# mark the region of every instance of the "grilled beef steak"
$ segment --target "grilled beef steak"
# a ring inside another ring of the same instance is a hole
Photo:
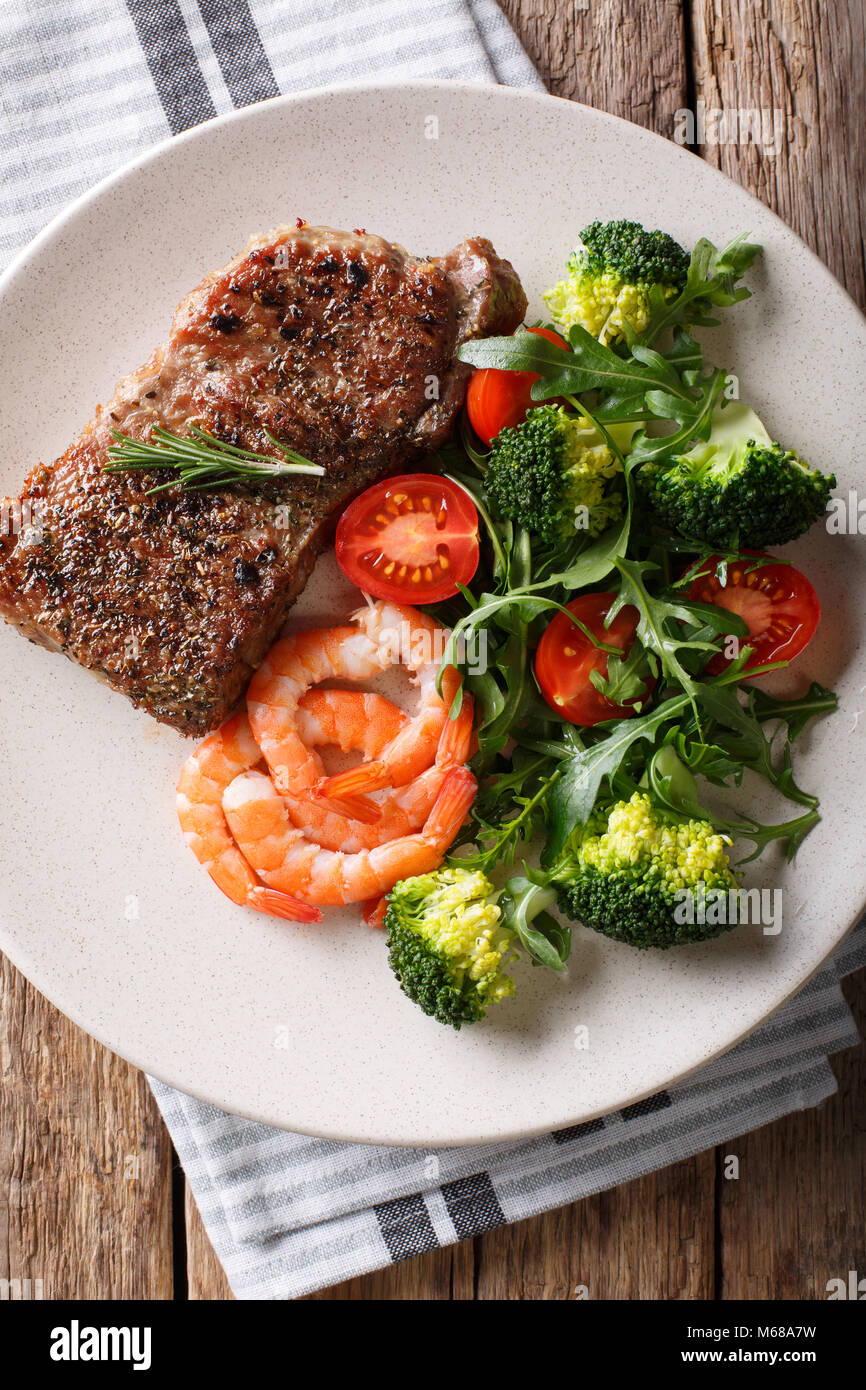
[[[26,635],[91,668],[153,716],[188,734],[200,735],[216,727],[240,698],[251,674],[275,637],[347,501],[377,478],[412,463],[446,439],[462,403],[468,369],[455,361],[457,346],[469,337],[514,331],[527,305],[515,272],[484,239],[469,239],[443,258],[419,259],[375,236],[300,225],[259,237],[227,267],[210,275],[179,305],[168,340],[141,369],[121,381],[112,398],[60,460],[33,469],[14,514],[29,516],[35,529],[0,536],[0,613]],[[171,490],[147,497],[147,489],[166,480],[166,473],[104,473],[112,428],[143,439],[157,423],[183,434],[191,422],[238,446],[278,457],[266,431],[327,469],[324,478],[298,477],[202,492]]]

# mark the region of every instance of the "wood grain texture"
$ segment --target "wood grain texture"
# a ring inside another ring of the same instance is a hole
[[[573,1299],[712,1299],[714,1295],[714,1211],[715,1165],[711,1151],[543,1216],[489,1233],[479,1241],[476,1283],[478,1299],[564,1300]]]
[[[308,1296],[308,1301],[396,1301],[405,1300],[446,1301],[469,1301],[475,1298],[476,1249],[480,1241],[469,1241],[396,1264],[362,1277],[356,1278]]]
[[[719,1152],[720,1227],[718,1239],[722,1286],[718,1293],[724,1299],[826,1299],[828,1280],[847,1277],[851,1269],[866,1273],[866,1223],[862,1217],[866,1183],[866,1046],[862,1045],[832,1059],[840,1090],[822,1106],[797,1113],[727,1144]],[[842,985],[863,1034],[866,1027],[866,972],[861,971]],[[739,1158],[739,1179],[726,1181],[722,1175],[725,1154]]]
[[[676,111],[685,105],[687,89],[686,35],[683,5],[675,0],[546,0],[501,0],[501,5],[552,94],[582,102],[662,133],[669,134]]]
[[[866,7],[861,1],[791,0],[695,0],[691,10],[695,101],[702,100],[707,111],[720,110],[729,116],[725,137],[734,134],[733,112],[757,110],[777,129],[778,139],[771,147],[750,138],[712,142],[719,135],[718,120],[709,122],[707,142],[699,149],[701,154],[758,195],[816,251],[862,307],[866,307],[864,248],[866,238],[866,142],[863,138],[863,120],[866,107]],[[742,120],[736,120],[737,135],[743,136]]]
[[[234,1297],[224,1271],[214,1251],[207,1234],[190,1187],[185,1183],[184,1200],[184,1209],[187,1274],[187,1298],[192,1301],[232,1301]]]
[[[0,957],[0,1264],[0,1278],[31,1281],[31,1291],[45,1298],[168,1299],[173,1296],[171,1218],[170,1143],[144,1076],[86,1035],[51,1005]]]

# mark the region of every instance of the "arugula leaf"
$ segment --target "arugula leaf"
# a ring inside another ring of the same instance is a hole
[[[478,481],[458,471],[447,471],[443,474],[460,487],[468,494],[484,525],[494,553],[494,568],[493,575],[494,581],[506,581],[508,573],[509,565],[501,531],[511,530],[510,526],[500,528],[493,520],[487,508],[482,488]]]
[[[560,587],[571,592],[600,583],[612,570],[617,557],[625,555],[631,526],[631,502],[621,523],[614,524],[588,544],[584,543],[578,547],[565,568],[554,570],[527,587],[529,593],[537,593],[549,588]]]
[[[727,307],[751,297],[751,292],[738,283],[761,249],[761,245],[747,241],[747,234],[740,234],[721,250],[704,237],[696,243],[691,256],[686,283],[679,295],[673,301],[665,302],[660,291],[651,296],[650,322],[640,337],[640,342],[651,343],[667,328],[682,324],[717,327],[719,320],[708,313],[711,308]]]
[[[599,426],[625,421],[661,420],[674,422],[680,427],[672,434],[657,436],[641,432],[629,453],[632,464],[683,450],[695,439],[708,436],[714,409],[725,388],[727,374],[722,368],[704,372],[701,350],[693,338],[680,330],[669,353],[664,354],[636,340],[628,357],[602,344],[578,324],[569,332],[570,352],[533,333],[520,331],[512,337],[474,340],[460,348],[459,357],[475,366],[534,372],[539,379],[532,386],[532,398],[539,402],[555,397],[573,398],[591,391],[601,393],[592,418]],[[587,409],[575,400],[581,411]]]
[[[659,802],[674,812],[691,818],[711,819],[699,803],[697,782],[693,773],[679,757],[671,743],[667,741],[655,752],[648,765],[648,779],[650,788]]]
[[[697,690],[697,697],[702,708],[707,711],[721,728],[713,735],[714,741],[741,765],[755,771],[781,792],[787,798],[813,808],[817,806],[817,798],[803,791],[795,781],[791,764],[790,739],[786,739],[780,768],[772,757],[777,729],[767,738],[762,723],[754,714],[755,690],[750,691],[745,706],[740,703],[736,686],[713,683],[700,684]]]
[[[496,824],[487,821],[478,802],[473,809],[473,816],[478,828],[472,828],[471,839],[480,846],[476,853],[468,856],[461,855],[450,859],[454,864],[487,872],[495,868],[497,864],[511,864],[520,845],[526,843],[539,827],[539,819],[543,814],[544,806],[562,773],[557,766],[550,775],[542,776],[537,790],[531,795],[513,795],[512,802],[517,808],[517,814]],[[470,836],[460,842],[466,843]]]
[[[550,791],[548,802],[548,841],[542,862],[549,863],[561,853],[569,836],[577,826],[586,824],[592,811],[603,779],[611,777],[617,772],[630,749],[639,741],[654,741],[661,726],[679,715],[689,705],[689,695],[670,697],[648,714],[616,721],[601,741],[561,762],[562,774]]]
[[[596,638],[562,604],[544,592],[558,587],[570,591],[599,582],[610,570],[616,556],[626,550],[631,523],[632,489],[627,479],[627,506],[624,520],[587,545],[583,543],[566,569],[532,583],[533,552],[529,533],[508,523],[500,528],[482,513],[501,550],[494,557],[494,580],[498,582],[498,592],[483,592],[476,597],[468,588],[460,587],[468,610],[454,619],[436,680],[440,690],[445,667],[453,665],[464,672],[464,682],[478,702],[480,747],[485,758],[501,750],[533,697],[528,640],[529,625],[544,612],[565,612],[597,646]],[[478,649],[482,638],[488,643],[488,666],[486,672],[475,675],[468,670],[463,654]],[[494,637],[494,628],[506,632],[513,640],[504,647]],[[504,692],[493,673],[498,670],[503,679]],[[466,487],[474,499],[474,488]],[[455,714],[461,702],[455,701]]]
[[[676,386],[700,389],[700,381],[704,373],[702,348],[682,327],[674,329],[674,342],[666,353],[657,355],[665,365],[660,368],[666,381]],[[596,420],[611,423],[645,420],[650,412],[645,399],[646,391],[642,382],[638,379],[615,387],[600,397],[594,408]],[[632,355],[639,361],[636,339]],[[678,402],[686,398],[678,391],[676,395]]]
[[[525,624],[521,624],[518,632],[510,635],[494,656],[494,666],[502,674],[505,693],[493,716],[482,720],[478,727],[479,750],[483,757],[499,751],[504,747],[514,726],[521,721],[534,690],[531,677],[531,669],[527,651],[527,630]]]
[[[732,781],[736,786],[741,783],[744,770],[742,764],[718,744],[691,737],[682,730],[676,730],[670,737],[679,757],[695,774],[703,776],[707,780],[717,786],[726,786]]]
[[[805,696],[789,699],[778,699],[756,687],[752,693],[752,708],[756,718],[761,721],[777,719],[787,724],[788,731],[788,741],[793,742],[802,732],[810,719],[835,711],[838,706],[838,696],[814,680]]]
[[[672,746],[668,743],[655,753],[649,767],[650,787],[658,800],[676,813],[693,818],[708,820],[719,830],[733,837],[750,839],[754,846],[752,853],[738,862],[744,864],[753,860],[774,840],[781,840],[786,843],[787,857],[790,862],[805,837],[819,820],[815,802],[805,814],[785,822],[765,824],[750,818],[739,821],[724,820],[706,811],[699,802],[697,783],[692,773],[679,759]]]
[[[572,932],[570,926],[562,923],[546,911],[542,911],[535,918],[533,924],[535,931],[542,933],[558,956],[562,966],[564,968],[570,956],[572,943]],[[545,963],[538,959],[538,964]]]
[[[691,410],[678,409],[675,401],[656,392],[648,392],[646,399],[648,408],[661,418],[682,420],[681,428],[674,432],[659,436],[651,436],[644,430],[636,436],[629,457],[633,465],[685,451],[694,440],[707,438],[711,429],[713,413],[725,389],[727,374],[723,369],[715,369],[702,383],[702,394]]]
[[[479,746],[483,759],[499,751],[504,744],[500,744],[496,736],[491,737],[488,731],[495,726],[505,706],[505,694],[489,668],[485,671],[471,674],[463,673],[463,683],[475,700],[475,712],[479,741]]]
[[[776,824],[762,824],[755,822],[732,823],[728,828],[735,837],[752,839],[754,845],[753,852],[737,862],[741,865],[751,862],[756,858],[775,840],[781,840],[785,845],[787,862],[791,862],[803,841],[821,818],[817,810],[812,808],[800,816],[788,821]]]
[[[620,392],[631,398],[655,389],[690,402],[693,394],[682,382],[676,370],[657,354],[647,363],[617,354],[578,325],[570,330],[571,351],[559,347],[539,335],[520,330],[513,336],[471,340],[459,349],[458,358],[476,367],[535,372],[539,378],[532,386],[532,398],[539,402],[554,396],[579,395],[587,391]]]
[[[594,668],[590,670],[589,677],[592,684],[606,698],[617,705],[643,700],[648,679],[658,677],[658,661],[637,641],[632,646],[625,657],[619,652],[608,657],[606,676]],[[634,708],[640,713],[641,704],[635,703]]]
[[[527,870],[527,877],[515,876],[508,881],[498,901],[503,914],[502,924],[517,933],[519,939],[535,963],[560,971],[564,971],[571,947],[571,931],[549,915],[546,908],[556,902],[556,891],[548,885],[546,877]]]
[[[700,344],[687,329],[680,324],[673,328],[673,342],[665,354],[666,360],[674,366],[687,383],[694,384],[704,372],[703,350]]]
[[[608,624],[625,605],[633,605],[638,612],[637,638],[644,648],[655,654],[666,677],[693,695],[695,687],[692,670],[688,669],[681,658],[683,653],[692,654],[704,664],[717,650],[716,644],[705,636],[707,631],[731,631],[731,618],[740,625],[740,633],[745,636],[749,630],[743,620],[713,605],[699,604],[664,595],[652,596],[645,583],[646,576],[660,567],[653,562],[618,557],[614,563],[622,578],[616,602],[610,608],[607,620]]]

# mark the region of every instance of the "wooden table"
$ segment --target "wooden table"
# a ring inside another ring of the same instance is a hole
[[[613,1191],[323,1292],[322,1299],[569,1299],[580,1283],[596,1298],[634,1299],[824,1298],[827,1279],[866,1269],[863,1214],[866,1171],[866,1049],[860,1047],[835,1058],[840,1091],[820,1110],[799,1114]],[[753,143],[708,143],[698,152],[754,191],[812,245],[863,308],[865,304],[863,193],[866,177],[862,124],[866,83],[865,0],[505,0],[504,7],[553,93],[609,110],[671,138],[685,126],[681,112],[706,104],[709,141],[718,131],[711,110],[775,112],[781,141],[772,156]],[[39,1280],[45,1298],[225,1299],[230,1296],[143,1076],[81,1032],[4,962],[0,1006],[0,1278]],[[862,1025],[866,1011],[866,971],[844,987]],[[725,1179],[725,1154],[739,1156],[739,1181]]]

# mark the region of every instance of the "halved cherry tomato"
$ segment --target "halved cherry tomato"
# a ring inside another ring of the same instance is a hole
[[[335,545],[336,560],[351,582],[375,597],[406,603],[434,603],[457,594],[458,583],[467,584],[474,575],[479,562],[478,515],[469,495],[456,484],[441,476],[417,473],[387,479],[367,489],[345,509],[338,524]]]
[[[516,425],[523,421],[529,409],[539,404],[531,398],[531,387],[539,378],[538,373],[500,370],[492,368],[482,368],[474,372],[467,391],[467,409],[470,422],[477,435],[487,444],[504,428]],[[527,331],[543,336],[563,349],[569,345],[554,331],[534,326]]]
[[[656,680],[649,675],[646,680],[642,697],[619,705],[607,698],[591,683],[590,672],[595,670],[608,677],[608,654],[590,641],[583,630],[561,613],[557,613],[543,634],[537,649],[535,660],[535,674],[545,700],[554,711],[572,723],[583,726],[591,726],[606,720],[633,715],[652,690]],[[575,599],[566,606],[599,641],[626,654],[634,643],[639,616],[637,609],[632,606],[623,607],[607,629],[603,624],[616,595],[610,593],[590,593]]]
[[[741,558],[728,562],[726,583],[723,587],[715,572],[722,557],[712,556],[702,566],[690,585],[689,596],[692,600],[714,604],[741,616],[748,625],[750,637],[739,639],[755,648],[745,664],[744,671],[775,661],[790,661],[804,649],[815,633],[821,612],[818,596],[808,579],[791,565],[775,563],[753,565],[759,559],[772,561],[773,557],[756,552],[745,552]],[[715,675],[725,670],[733,658],[721,652],[710,660],[705,669],[708,674]]]

